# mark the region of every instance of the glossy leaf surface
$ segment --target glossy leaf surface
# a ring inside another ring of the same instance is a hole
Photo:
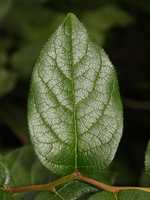
[[[45,45],[34,68],[31,81],[28,105],[28,118],[31,137],[32,142],[37,155],[43,165],[54,173],[61,175],[69,174],[73,172],[77,169],[84,174],[92,174],[100,172],[108,166],[114,157],[122,132],[122,106],[118,89],[118,83],[115,70],[102,48],[97,44],[95,40],[86,30],[73,14],[69,14],[63,23],[59,27]]]

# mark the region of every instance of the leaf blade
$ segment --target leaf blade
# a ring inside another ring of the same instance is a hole
[[[113,158],[117,148],[122,132],[122,106],[118,89],[118,85],[116,73],[106,54],[97,44],[94,38],[88,34],[86,30],[73,14],[69,14],[66,19],[59,27],[45,45],[41,53],[33,72],[28,104],[28,118],[31,137],[32,142],[37,155],[45,167],[57,174],[62,175],[71,173],[77,169],[82,173],[87,174],[97,173],[106,168]]]
[[[4,156],[4,158],[7,164],[9,171],[10,175],[9,186],[12,188],[22,187],[23,186],[44,184],[48,182],[51,182],[58,179],[59,177],[51,173],[45,168],[43,166],[36,157],[32,148],[29,144],[20,148],[14,150]],[[17,193],[14,197],[13,195],[13,200],[19,200],[34,199],[34,197],[39,193],[36,191],[31,191],[27,192]]]
[[[132,200],[136,199],[137,200],[146,200],[150,199],[150,192],[143,191],[141,190],[134,189],[131,189],[127,190],[123,190],[119,192],[117,196],[118,200],[124,200],[128,199]]]

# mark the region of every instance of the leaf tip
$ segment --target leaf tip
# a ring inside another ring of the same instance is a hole
[[[73,19],[78,20],[78,19],[75,14],[71,13],[68,13],[66,19],[66,20],[69,19]]]

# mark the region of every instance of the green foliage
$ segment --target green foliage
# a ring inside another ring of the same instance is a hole
[[[34,200],[63,199],[67,200],[74,199],[82,200],[87,199],[120,200],[133,199],[145,200],[150,199],[150,193],[140,190],[123,190],[118,193],[114,193],[106,191],[100,191],[95,187],[77,180],[71,180],[59,185],[51,191],[33,191],[14,194],[12,195],[3,188],[3,184],[8,184],[11,188],[39,184],[45,184],[54,181],[61,177],[53,174],[64,175],[72,173],[77,169],[84,174],[90,174],[89,178],[105,183],[109,185],[114,184],[116,176],[111,172],[109,167],[105,172],[103,170],[111,163],[119,143],[122,132],[122,107],[118,90],[118,85],[115,71],[106,54],[98,45],[93,38],[73,15],[69,15],[45,45],[36,64],[33,74],[30,88],[28,117],[31,135],[31,139],[35,151],[40,161],[39,162],[30,146],[23,147],[6,154],[4,157],[0,156],[0,199],[5,200],[19,200],[36,199]],[[65,12],[60,9],[69,10],[72,4],[75,11],[77,7],[77,14],[89,30],[96,38],[99,44],[104,45],[107,38],[112,37],[110,30],[117,27],[122,27],[122,31],[135,20],[131,13],[126,10],[119,5],[111,4],[104,4],[100,1],[95,1],[95,9],[90,9],[91,2],[86,5],[84,0],[72,1],[60,1],[59,7],[56,2],[40,1],[8,0],[0,2],[0,18],[1,22],[0,26],[1,30],[0,38],[1,42],[0,51],[0,88],[1,106],[6,108],[8,116],[0,110],[0,114],[9,127],[16,133],[14,122],[19,127],[21,123],[21,130],[26,132],[27,127],[24,128],[25,121],[25,117],[20,108],[20,99],[17,99],[17,104],[13,99],[15,95],[27,98],[28,82],[32,69],[32,67],[42,46],[46,40],[53,32],[61,21],[64,19]],[[125,1],[125,7],[131,6],[149,13],[149,3],[145,4],[132,1]],[[147,174],[150,178],[150,144],[148,144],[145,156],[145,166]],[[128,41],[121,39],[121,33],[117,39],[117,44],[121,44]],[[126,34],[132,38],[132,31]],[[0,148],[3,152],[3,145],[0,141]],[[122,164],[126,169],[126,161]],[[1,130],[1,133],[5,135],[5,131]],[[23,92],[18,94],[18,89]],[[25,139],[20,140],[25,144]],[[0,124],[3,128],[3,124],[0,120]],[[133,171],[130,171],[124,179]],[[9,137],[9,141],[14,144]],[[12,115],[12,121],[9,119]],[[24,85],[24,89],[20,88]]]
[[[98,42],[98,43],[102,45],[104,44],[107,32],[113,27],[116,26],[122,26],[124,27],[132,23],[134,19],[133,18],[131,15],[118,7],[110,4],[104,6],[102,6],[98,9],[86,12],[85,13],[83,16],[82,20],[88,29],[94,36]]]
[[[88,200],[117,200],[116,194],[115,196],[113,193],[107,191],[103,191],[103,192],[98,193],[91,196]]]
[[[40,160],[48,169],[57,174],[62,175],[73,173],[77,169],[84,174],[92,174],[100,172],[108,166],[114,157],[122,132],[122,106],[118,90],[118,84],[115,71],[106,54],[97,44],[91,35],[88,34],[85,29],[73,15],[69,14],[66,19],[48,41],[44,47],[34,69],[31,81],[28,108],[28,116],[30,133],[32,142],[37,155]]]
[[[149,200],[150,198],[150,192],[147,192],[139,190],[129,189],[131,190],[123,190],[118,193],[117,198],[119,200],[126,200],[128,199],[133,200],[137,199],[135,200]]]
[[[40,184],[51,182],[59,178],[59,177],[53,174],[41,165],[41,164],[36,157],[31,146],[26,146],[21,148],[20,148],[13,151],[5,156],[4,159],[1,155],[1,160],[0,171],[2,184],[9,184],[10,187],[17,187]],[[57,193],[44,191],[45,192],[41,192],[38,196],[38,192],[33,192],[35,191],[29,192],[19,193],[13,196],[13,200],[18,200],[23,199],[21,200],[33,199],[36,197],[37,199],[41,199],[46,198],[47,195],[52,198],[62,196],[67,200],[68,197],[68,200],[74,197],[74,198],[78,198],[86,194],[91,193],[98,191],[97,189],[85,183],[83,183],[77,180],[73,180],[65,183],[57,187]],[[1,195],[6,196],[6,200],[9,196],[11,197],[9,193],[1,190],[0,189]]]
[[[135,200],[149,200],[150,198],[150,193],[148,192],[132,189],[128,189],[130,190],[123,190],[118,193],[119,194],[114,194],[110,192],[105,191],[103,192],[98,193],[91,196],[88,200],[126,200],[128,199],[133,200],[137,199]]]
[[[19,187],[29,185],[42,184],[53,181],[59,177],[57,176],[56,176],[51,173],[45,169],[37,159],[32,149],[33,148],[29,146],[25,146],[25,147],[20,148],[13,151],[8,154],[4,157],[7,164],[9,170],[10,176],[9,186],[12,187]],[[30,192],[26,193],[19,193],[13,197],[14,200],[18,200],[21,199],[26,200],[32,198],[30,197],[34,198],[37,194],[37,192]]]
[[[53,10],[48,9],[42,5],[40,1],[36,1],[30,2],[31,1],[9,0],[2,0],[0,3],[0,20],[5,19],[2,23],[1,27],[4,33],[8,30],[7,37],[6,38],[4,34],[0,35],[1,46],[0,47],[0,66],[9,66],[10,70],[1,69],[0,74],[4,75],[0,78],[0,97],[5,96],[8,92],[12,91],[18,82],[18,79],[24,80],[28,80],[30,76],[33,65],[35,62],[39,53],[41,47],[47,39],[54,31],[58,25],[65,18],[65,13],[57,12]],[[112,27],[125,25],[129,25],[133,20],[131,15],[120,8],[110,4],[105,6],[101,6],[100,9],[95,10],[90,12],[82,12],[81,16],[82,20],[89,30],[90,32],[94,34],[97,40],[100,44],[104,44],[106,34]],[[68,5],[64,1],[63,5]],[[78,1],[79,4],[83,2],[82,1]],[[76,2],[72,2],[72,4],[76,4]],[[61,1],[60,5],[63,3]]]
[[[34,185],[40,183],[40,184],[44,183],[51,182],[59,178],[59,177],[46,170],[37,159],[31,147],[29,146],[25,146],[27,147],[20,148],[13,151],[5,156],[5,161],[3,157],[3,162],[7,163],[10,175],[10,177],[9,186],[16,187],[18,187],[28,185]],[[89,185],[76,180],[72,180],[59,186],[57,189],[57,195],[53,192],[41,192],[37,197],[37,193],[38,192],[19,193],[13,197],[13,200],[18,200],[20,199],[25,200],[27,199],[36,197],[38,199],[46,198],[47,195],[54,197],[52,198],[62,196],[66,199],[68,198],[68,200],[74,197],[78,198],[83,195],[87,193],[92,193],[97,191],[97,189]],[[4,175],[4,171],[2,172],[3,168],[2,167],[1,173],[1,177],[2,179]],[[8,184],[8,180],[7,182],[4,183]],[[7,198],[6,192],[5,192],[5,194]]]

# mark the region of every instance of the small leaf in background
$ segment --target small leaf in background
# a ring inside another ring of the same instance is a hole
[[[0,69],[0,97],[1,97],[13,89],[16,83],[17,79],[17,74],[12,72],[8,72],[10,71],[4,69]]]
[[[45,184],[49,182],[51,182],[59,178],[58,176],[52,174],[47,170],[41,164],[36,157],[31,146],[24,146],[24,147],[16,149],[10,153],[6,154],[4,158],[8,166],[8,168],[10,172],[10,177],[9,186],[13,188],[18,187],[32,185],[41,184]],[[15,200],[20,200],[34,199],[38,192],[37,191],[33,191],[31,192],[19,193],[13,197],[14,199]]]
[[[123,190],[119,192],[117,196],[117,200],[149,200],[150,198],[150,193],[145,191],[133,189],[128,189],[130,190]]]
[[[53,192],[49,191],[45,191],[43,192],[42,192],[38,195],[36,196],[35,200],[62,200],[63,198]]]
[[[115,70],[104,51],[95,40],[86,30],[73,14],[69,14],[63,23],[59,27],[48,41],[44,47],[37,62],[32,75],[28,105],[28,119],[31,138],[37,156],[46,168],[59,175],[64,175],[72,173],[77,169],[84,174],[92,174],[101,172],[109,165],[113,158],[117,149],[122,133],[123,120],[122,113],[122,104],[120,98],[118,87],[118,83]]]
[[[150,193],[148,192],[147,192],[140,190],[133,189],[129,189],[127,190],[123,190],[121,191],[117,194],[116,195],[110,192],[106,191],[97,193],[91,196],[88,200],[149,200],[150,198]]]
[[[18,1],[13,8],[9,14],[11,30],[9,27],[9,32],[17,35],[24,39],[22,44],[23,44],[41,41],[46,41],[48,37],[52,34],[59,24],[61,23],[65,16],[66,15],[61,12],[55,12],[52,8],[48,9],[47,6],[43,6],[44,2],[37,1],[33,2],[29,1]]]
[[[40,193],[35,199],[36,200],[61,200],[63,199],[68,200],[72,199],[77,199],[81,197],[86,194],[93,193],[98,191],[97,189],[85,183],[81,182],[77,180],[72,180],[65,183],[60,185],[61,186],[56,187],[56,193],[49,191],[45,191]]]
[[[150,142],[149,140],[145,154],[145,169],[148,176],[150,179]]]
[[[28,44],[25,45],[13,54],[12,59],[14,72],[15,70],[18,73],[20,73],[21,77],[25,77],[25,78],[29,76],[30,73],[31,75],[31,71],[33,67],[39,53],[43,45],[43,42],[38,42],[34,43]]]
[[[6,163],[4,157],[0,155],[0,186],[2,186],[4,184],[8,184],[10,177],[8,168]]]
[[[118,200],[116,196],[116,195],[113,194],[113,193],[106,191],[102,191],[104,192],[100,192],[93,195],[89,198],[87,199],[90,200]]]
[[[130,25],[134,20],[134,18],[125,10],[124,10],[121,8],[112,4],[106,4],[108,5],[101,6],[99,9],[88,11],[84,13],[83,14],[82,19],[85,25],[88,29],[94,36],[97,40],[99,44],[103,45],[104,42],[107,35],[106,33],[113,27],[119,27],[117,26],[124,27]]]
[[[12,195],[6,191],[0,189],[0,200],[13,200]]]

